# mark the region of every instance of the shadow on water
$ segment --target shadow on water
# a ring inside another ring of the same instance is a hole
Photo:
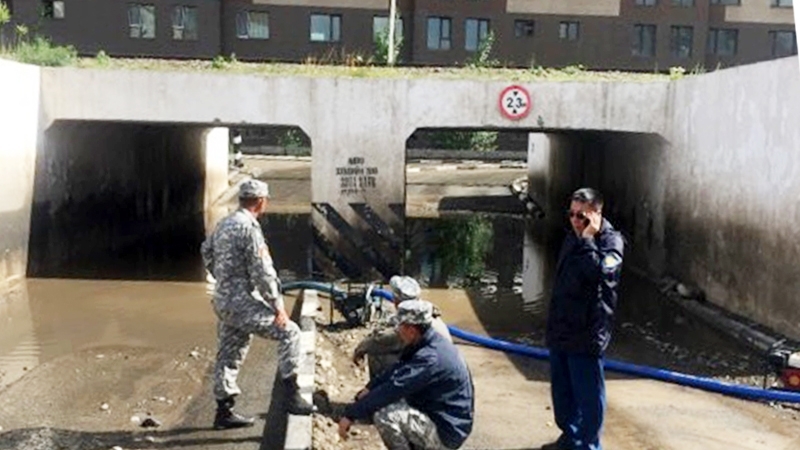
[[[406,219],[406,248],[405,273],[419,280],[422,285],[437,290],[463,289],[473,311],[486,333],[493,337],[541,347],[544,343],[547,305],[540,302],[526,302],[522,296],[524,221],[510,216],[490,216],[472,214],[447,216],[436,219]],[[762,359],[749,349],[690,316],[663,296],[656,286],[626,270],[623,275],[612,343],[607,356],[617,360],[709,377],[750,377],[763,375]],[[306,217],[295,218],[271,216],[264,226],[272,247],[285,249],[274,251],[277,264],[289,274],[305,276],[308,272],[298,255],[307,255],[311,237],[297,224],[308,224]],[[546,375],[546,365],[528,358],[512,357],[521,372],[532,378],[540,379]],[[558,246],[553,245],[550,251],[554,260]],[[615,378],[617,374],[609,373],[608,378]]]

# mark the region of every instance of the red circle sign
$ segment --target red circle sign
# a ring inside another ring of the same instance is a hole
[[[532,103],[530,95],[526,89],[519,85],[512,85],[504,89],[499,96],[499,107],[502,114],[507,118],[511,120],[519,120],[527,116],[530,112]]]

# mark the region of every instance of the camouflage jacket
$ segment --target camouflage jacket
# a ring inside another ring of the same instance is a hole
[[[283,300],[279,287],[279,279],[260,225],[252,213],[241,208],[220,221],[213,233],[202,243],[201,251],[205,269],[215,278],[214,300],[216,307],[222,310],[235,307],[239,302],[265,299],[273,308],[284,309]]]

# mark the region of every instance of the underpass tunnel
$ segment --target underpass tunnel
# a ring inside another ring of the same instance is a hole
[[[508,188],[516,178],[525,177],[528,133],[523,130],[468,128],[419,128],[406,140],[406,232],[405,271],[430,288],[463,287],[476,296],[493,301],[497,296],[512,298],[521,283],[524,225],[524,208]]]
[[[199,253],[207,224],[214,221],[212,204],[215,196],[227,188],[228,128],[212,128],[207,125],[104,122],[57,121],[45,130],[37,153],[27,275],[34,278],[152,279],[199,280],[205,279]]]
[[[559,248],[569,225],[566,216],[570,194],[580,187],[591,187],[599,190],[605,199],[604,215],[625,238],[624,271],[630,270],[653,277],[660,277],[667,269],[664,202],[667,178],[664,160],[670,142],[655,134],[600,131],[554,131],[546,133],[531,133],[529,149],[529,194],[545,210],[545,218],[537,220],[529,220],[525,237],[525,296],[527,302],[541,302],[548,298]]]

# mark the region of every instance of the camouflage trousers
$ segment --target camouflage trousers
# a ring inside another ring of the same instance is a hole
[[[288,321],[283,329],[274,324],[275,314],[271,307],[261,300],[247,299],[236,303],[233,308],[220,309],[215,307],[215,312],[218,318],[218,349],[214,373],[214,395],[219,400],[242,393],[236,382],[241,366],[246,357],[254,334],[260,337],[279,341],[278,356],[279,373],[283,379],[296,373],[300,355],[299,348],[300,328],[294,321]]]
[[[373,422],[388,450],[443,450],[447,448],[441,443],[434,422],[426,415],[420,411],[409,406],[404,399],[386,407],[376,412],[373,418]]]

